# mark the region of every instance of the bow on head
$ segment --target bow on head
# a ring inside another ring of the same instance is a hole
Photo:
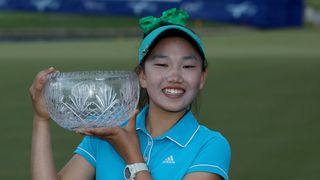
[[[184,26],[186,25],[186,21],[189,17],[188,13],[187,12],[182,10],[178,10],[176,8],[170,9],[163,12],[161,17],[157,18],[158,17],[148,16],[140,19],[139,23],[140,27],[145,34],[147,34],[153,30],[157,28],[163,24],[172,24]]]

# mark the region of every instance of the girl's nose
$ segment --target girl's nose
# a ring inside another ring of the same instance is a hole
[[[175,83],[183,83],[184,81],[184,79],[179,70],[173,69],[169,72],[168,71],[168,75],[167,78],[168,82]]]

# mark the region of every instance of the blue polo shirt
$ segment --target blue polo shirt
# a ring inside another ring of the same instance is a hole
[[[137,115],[136,129],[140,142],[141,152],[148,166],[153,179],[158,180],[180,180],[189,173],[196,172],[207,172],[217,174],[227,180],[231,153],[228,141],[218,132],[213,131],[199,124],[193,115],[191,111],[187,112],[179,122],[161,136],[152,138],[146,129],[145,124],[146,115],[148,111],[148,107],[146,107]],[[124,179],[123,171],[125,166],[125,162],[112,146],[105,140],[90,136],[86,136],[74,152],[85,158],[96,170],[96,180],[117,180]]]

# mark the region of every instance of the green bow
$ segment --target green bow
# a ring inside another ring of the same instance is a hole
[[[161,17],[157,18],[158,17],[148,16],[140,19],[139,22],[140,27],[145,34],[149,34],[148,33],[164,24],[172,24],[184,26],[186,25],[186,22],[189,17],[188,13],[186,11],[182,10],[177,10],[176,8],[172,8],[163,12]]]

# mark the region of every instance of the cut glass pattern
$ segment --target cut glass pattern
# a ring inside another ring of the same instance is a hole
[[[87,71],[83,72],[53,73],[48,76],[48,81],[45,87],[44,94],[45,101],[51,118],[61,126],[67,129],[72,130],[79,128],[85,128],[108,127],[121,126],[133,113],[137,105],[139,98],[139,84],[137,76],[134,72],[124,71]]]

